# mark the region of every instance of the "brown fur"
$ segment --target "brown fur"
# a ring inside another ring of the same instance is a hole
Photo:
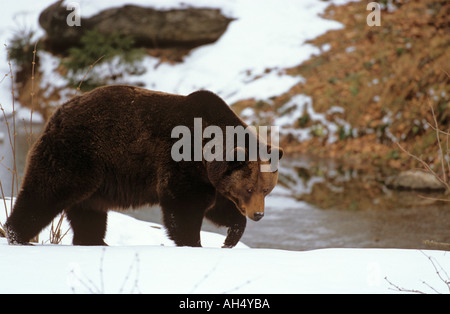
[[[244,214],[253,219],[258,219],[254,213],[264,211],[264,196],[273,189],[277,180],[277,173],[259,173],[259,162],[181,161],[176,163],[171,157],[171,147],[178,140],[170,137],[173,127],[180,125],[188,126],[192,131],[194,117],[202,117],[204,125],[230,126],[245,125],[219,97],[210,92],[200,91],[184,96],[149,91],[135,87],[118,85],[103,87],[74,98],[60,107],[50,119],[43,133],[30,153],[23,183],[12,214],[5,224],[9,242],[13,244],[26,243],[37,234],[59,213],[66,212],[74,233],[73,243],[81,245],[103,245],[106,229],[107,209],[136,207],[148,204],[160,204],[169,237],[178,245],[200,246],[200,227],[205,216],[218,225],[228,227],[229,231],[224,246],[231,247],[237,243],[245,230],[246,220]]]

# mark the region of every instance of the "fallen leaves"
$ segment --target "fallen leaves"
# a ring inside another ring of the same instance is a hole
[[[427,126],[427,121],[432,121],[428,105],[428,100],[435,110],[438,122],[443,130],[450,128],[450,78],[447,74],[450,70],[450,24],[447,19],[450,14],[450,5],[448,1],[425,0],[405,2],[393,12],[382,11],[382,27],[369,27],[366,22],[366,5],[365,1],[349,3],[343,6],[331,6],[324,16],[345,24],[345,29],[331,31],[310,42],[319,47],[329,45],[330,49],[289,70],[292,75],[302,75],[307,81],[292,88],[288,94],[291,96],[302,93],[312,97],[315,112],[327,112],[331,107],[336,106],[343,108],[345,113],[338,118],[345,120],[357,131],[356,138],[349,136],[331,144],[319,138],[313,138],[307,142],[294,144],[292,140],[288,143],[291,151],[299,151],[318,154],[325,157],[338,158],[358,164],[384,166],[400,169],[414,166],[413,162],[393,145],[393,140],[400,140],[409,151],[418,152],[433,163],[437,163],[437,141],[428,135],[430,131]]]

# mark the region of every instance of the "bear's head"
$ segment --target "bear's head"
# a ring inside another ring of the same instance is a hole
[[[246,154],[246,149],[238,147],[234,149],[232,153],[236,156],[232,160],[218,161],[207,162],[206,167],[209,180],[215,187],[218,192],[228,199],[233,202],[242,214],[255,221],[259,220],[264,216],[265,198],[273,189],[277,183],[278,179],[278,170],[276,169],[267,172],[261,171],[262,167],[271,165],[270,161],[249,161],[247,155],[244,161],[239,161],[236,157],[240,153]],[[276,147],[269,147],[269,153],[272,154],[276,153],[279,159],[283,156],[283,149]]]

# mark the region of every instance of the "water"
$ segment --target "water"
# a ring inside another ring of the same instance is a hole
[[[260,248],[271,248],[293,250],[304,250],[335,247],[370,248],[431,248],[422,241],[450,242],[450,212],[448,204],[433,202],[419,198],[417,192],[403,191],[393,191],[384,187],[372,176],[364,176],[352,170],[341,171],[338,165],[330,161],[318,164],[303,156],[282,159],[280,174],[280,182],[285,185],[278,187],[266,199],[265,217],[259,223],[249,220],[242,241],[251,247]],[[0,176],[5,196],[11,195],[11,180],[12,154],[5,123],[0,123],[0,132],[4,139],[0,144],[0,157],[4,156],[0,168]],[[16,158],[19,177],[23,175],[27,152],[30,145],[22,123],[17,123]],[[138,218],[161,223],[161,209],[148,207],[128,213]],[[226,230],[215,226],[205,220],[203,230],[226,234]],[[37,133],[42,129],[42,125],[34,125],[32,131]]]
[[[399,208],[395,210],[372,210],[352,211],[344,209],[331,209],[325,210],[313,207],[305,202],[296,206],[291,206],[279,211],[269,209],[260,226],[253,225],[248,229],[243,241],[251,246],[279,248],[294,250],[301,250],[336,247],[350,247],[367,248],[371,247],[396,248],[426,248],[423,240],[434,240],[440,242],[450,242],[449,230],[450,214],[448,209],[442,207],[435,207]]]
[[[0,123],[0,178],[3,190],[5,196],[9,197],[12,193],[13,163],[12,144],[9,139],[10,135],[13,140],[13,127],[11,122],[9,133],[6,123],[1,118]],[[42,132],[43,126],[41,123],[34,123],[31,129],[29,121],[26,124],[22,121],[16,121],[16,137],[15,141],[16,151],[16,167],[18,172],[19,182],[23,176],[28,151],[32,144],[40,132]],[[14,195],[16,195],[17,188],[14,186]],[[30,136],[30,129],[33,133],[32,140]],[[11,117],[7,121],[11,121]]]

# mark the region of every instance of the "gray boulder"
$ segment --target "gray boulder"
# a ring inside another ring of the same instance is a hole
[[[385,182],[388,187],[395,189],[420,190],[445,190],[445,186],[437,179],[431,174],[423,171],[415,170],[409,170],[401,172],[397,175],[389,178]]]
[[[45,40],[47,49],[57,52],[64,51],[72,46],[78,45],[81,37],[88,30],[96,29],[101,33],[106,35],[115,32],[131,36],[134,40],[137,47],[159,48],[176,47],[191,48],[216,41],[226,30],[228,25],[233,19],[224,16],[219,9],[199,8],[174,9],[170,10],[156,10],[152,8],[132,5],[126,5],[122,7],[107,9],[89,18],[81,18],[81,26],[68,26],[67,17],[71,12],[63,5],[61,0],[46,8],[40,15],[39,23],[46,32]]]

